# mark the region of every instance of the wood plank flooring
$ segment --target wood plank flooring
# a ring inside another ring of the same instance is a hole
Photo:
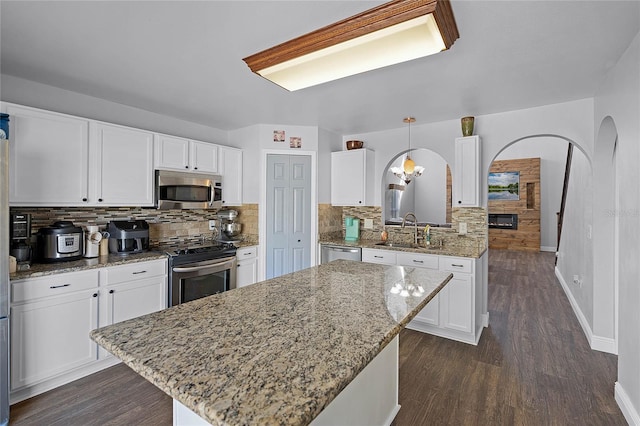
[[[477,347],[408,330],[403,331],[400,338],[400,382],[399,397],[402,407],[393,424],[397,426],[422,425],[622,425],[627,424],[614,400],[613,385],[616,379],[617,357],[591,350],[564,294],[553,273],[554,257],[552,253],[531,253],[497,250],[491,250],[489,260],[489,295],[490,327],[485,330]],[[122,364],[17,404],[11,407],[11,425],[171,425],[172,408],[170,398]]]

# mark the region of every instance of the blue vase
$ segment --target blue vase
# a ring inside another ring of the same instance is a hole
[[[0,113],[0,139],[8,139],[9,137],[9,116],[8,114]]]

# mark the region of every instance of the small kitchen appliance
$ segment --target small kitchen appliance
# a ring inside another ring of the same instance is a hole
[[[15,257],[18,263],[27,263],[31,261],[31,247],[30,243],[31,235],[31,214],[24,214],[16,213],[10,215],[9,225],[10,241],[10,254]]]
[[[211,175],[195,173],[177,172],[157,170],[155,178],[156,185],[155,192],[155,201],[157,209],[218,209],[222,207],[222,178],[218,175]]]
[[[148,223],[144,220],[133,220],[129,221],[111,221],[108,226],[109,238],[109,252],[113,254],[124,255],[143,252],[149,250],[149,228]]]
[[[84,258],[90,258],[99,257],[100,245],[102,238],[102,234],[100,231],[98,226],[93,225],[91,226],[86,226],[85,239],[85,245]]]
[[[46,263],[52,262],[82,259],[84,252],[84,233],[81,227],[76,226],[70,221],[57,221],[50,226],[40,228],[37,235],[37,244],[38,260]]]
[[[360,221],[359,219],[348,216],[345,219],[345,241],[357,241],[359,238],[359,225]]]
[[[242,226],[240,223],[236,223],[235,221],[239,213],[235,210],[220,210],[217,214],[218,219],[219,223],[219,234],[218,239],[222,242],[238,242],[237,238],[241,231]]]

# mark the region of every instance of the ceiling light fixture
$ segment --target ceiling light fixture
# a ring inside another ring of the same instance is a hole
[[[459,35],[449,0],[394,0],[346,19],[286,42],[243,59],[253,72],[288,90],[293,91],[364,72],[438,53],[451,47]]]
[[[416,166],[414,160],[410,158],[411,150],[411,123],[416,121],[414,117],[408,117],[403,119],[403,122],[409,124],[409,149],[406,156],[404,161],[402,167],[391,167],[390,170],[393,174],[405,182],[406,186],[410,183],[413,177],[417,177],[421,176],[424,171],[424,167]]]

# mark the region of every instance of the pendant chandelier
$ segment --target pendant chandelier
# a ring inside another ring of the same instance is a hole
[[[403,123],[408,123],[409,127],[409,149],[402,165],[402,167],[392,167],[390,170],[393,174],[405,182],[406,185],[408,185],[414,177],[420,177],[424,171],[424,167],[416,166],[414,162],[411,157],[411,123],[415,122],[415,117],[408,117],[403,119]]]

